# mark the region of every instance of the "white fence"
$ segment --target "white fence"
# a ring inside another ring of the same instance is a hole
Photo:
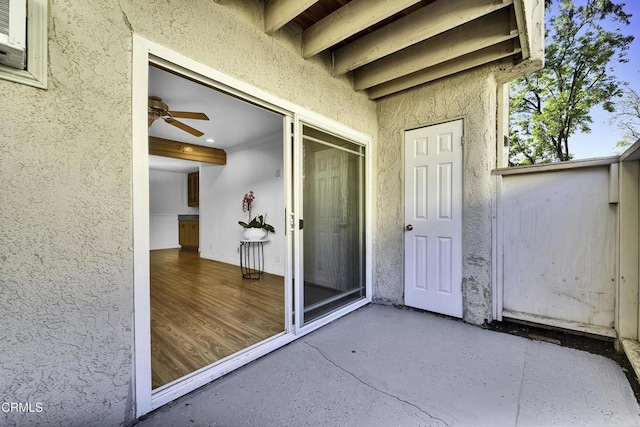
[[[496,308],[498,316],[582,331],[615,338],[614,323],[616,274],[617,166],[610,158],[596,161],[496,171],[496,254],[498,303]]]

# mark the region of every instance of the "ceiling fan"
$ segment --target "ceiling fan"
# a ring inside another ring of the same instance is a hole
[[[154,96],[149,96],[148,101],[148,127],[157,119],[162,119],[167,123],[172,125],[197,137],[202,136],[204,133],[177,120],[177,118],[201,120],[209,120],[206,114],[195,112],[170,111],[168,105],[161,100],[161,98]]]

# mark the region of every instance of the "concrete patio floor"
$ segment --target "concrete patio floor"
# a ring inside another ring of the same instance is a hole
[[[328,325],[148,415],[138,426],[501,426],[640,426],[640,409],[625,375],[616,363],[604,357],[560,346],[487,330],[426,313],[374,305],[370,305]]]

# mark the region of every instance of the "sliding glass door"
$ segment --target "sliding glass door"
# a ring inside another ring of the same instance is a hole
[[[306,324],[366,296],[365,259],[365,218],[364,214],[365,198],[365,147],[307,125],[302,125],[302,151],[298,158],[301,162],[300,181],[302,214],[300,224],[302,255],[301,272],[303,283],[301,292],[302,324]]]

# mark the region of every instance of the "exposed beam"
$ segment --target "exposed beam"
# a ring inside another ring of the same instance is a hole
[[[525,13],[523,5],[523,0],[514,0],[514,9],[517,26],[519,32],[520,44],[522,48],[522,55],[523,59],[527,59],[530,55],[529,46],[529,41],[527,35],[531,33],[531,30],[527,31],[526,24]]]
[[[444,62],[502,42],[517,37],[517,31],[510,31],[510,10],[505,9],[461,26],[381,59],[357,69],[354,72],[354,89],[359,90],[365,89]]]
[[[285,25],[318,1],[316,0],[270,0],[265,3],[265,32],[270,33],[276,31]]]
[[[333,75],[339,75],[374,61],[378,59],[435,36],[512,4],[513,0],[498,1],[494,0],[438,0],[404,17],[337,50],[333,54]]]
[[[180,159],[220,165],[226,165],[226,153],[224,150],[196,145],[172,140],[149,136],[149,154],[160,156]]]
[[[308,58],[369,27],[419,2],[421,0],[353,0],[305,30],[303,34],[303,57]]]
[[[395,93],[463,71],[498,60],[511,56],[520,52],[520,48],[517,44],[510,40],[501,43],[446,62],[408,75],[371,88],[367,92],[370,99],[375,99]]]

